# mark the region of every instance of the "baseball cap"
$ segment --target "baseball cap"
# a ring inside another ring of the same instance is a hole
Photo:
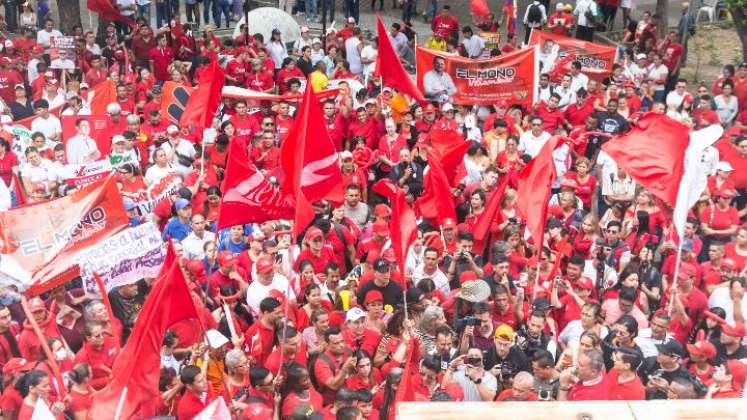
[[[172,124],[167,127],[167,133],[170,134],[178,133],[179,131],[178,127],[177,126]]]
[[[321,40],[318,38],[313,38],[312,43],[313,44],[321,44]]]
[[[576,285],[577,287],[582,289],[589,290],[593,289],[594,285],[592,279],[586,276],[582,276],[576,281]]]
[[[355,307],[347,311],[345,319],[346,322],[353,322],[366,317],[366,314],[361,308]]]
[[[736,337],[743,337],[747,335],[744,324],[740,322],[736,322],[734,326],[724,323],[722,326],[722,332],[725,334]]]
[[[233,254],[229,251],[222,251],[218,254],[217,258],[218,264],[221,266],[231,266],[235,263],[235,258]]]
[[[545,298],[544,297],[540,297],[538,298],[537,298],[533,301],[531,306],[533,311],[545,311],[550,309],[551,305],[549,301]]]
[[[394,249],[390,247],[386,249],[381,253],[381,257],[391,264],[395,263],[396,261],[396,257],[394,251]]]
[[[43,301],[38,297],[33,297],[28,303],[30,312],[35,312],[43,310],[46,310],[46,307]]]
[[[436,111],[436,109],[434,105],[429,103],[429,105],[428,103],[424,109],[425,114],[426,113],[435,113]]]
[[[307,32],[309,32],[309,27],[305,26],[301,26],[300,28],[300,32],[302,33]]]
[[[382,221],[380,221],[373,224],[373,232],[382,236],[389,236],[390,232],[389,227],[387,223]]]
[[[352,17],[348,17],[347,22],[350,23],[356,23],[356,22],[355,18],[351,16]]]
[[[115,103],[109,103],[106,108],[106,112],[109,114],[119,114],[121,111],[121,107],[119,104]]]
[[[162,87],[159,85],[154,85],[150,90],[152,94],[161,94],[162,92]]]
[[[367,304],[378,301],[382,301],[383,303],[383,294],[378,290],[372,289],[367,292],[364,298],[364,303]]]
[[[719,161],[716,167],[717,170],[728,172],[734,171],[734,169],[730,164],[729,162],[725,161]]]
[[[346,150],[340,153],[340,158],[341,160],[352,159],[353,157],[353,156],[352,152]]]
[[[684,353],[684,350],[682,346],[676,339],[671,339],[661,344],[656,344],[656,347],[659,353],[672,356],[683,357]]]
[[[25,88],[24,84],[18,83],[20,84],[15,84],[14,89],[25,89]]]
[[[737,359],[733,359],[727,361],[728,370],[732,377],[732,383],[734,388],[738,389],[742,389],[744,386],[745,380],[747,377],[747,365],[739,360]]]
[[[444,229],[449,229],[454,228],[456,227],[456,223],[454,219],[450,218],[447,218],[443,220],[442,227]]]
[[[376,204],[374,212],[377,217],[387,217],[391,215],[391,210],[389,206],[385,204]]]
[[[513,341],[514,331],[512,327],[506,324],[501,324],[495,329],[494,336],[495,340],[506,341]]]
[[[308,241],[312,241],[317,238],[323,238],[323,233],[319,228],[315,227],[312,227],[307,230],[304,239]]]
[[[454,111],[454,108],[451,103],[447,102],[442,107],[442,112],[445,112]]]
[[[79,87],[81,88],[79,89],[90,89],[90,86],[85,82],[81,82],[83,83],[80,83]]]
[[[714,345],[710,342],[706,340],[702,340],[692,344],[688,344],[686,345],[688,353],[692,356],[694,355],[698,355],[702,356],[706,359],[710,359],[716,356],[717,351]]]
[[[635,56],[635,58],[636,60],[645,59],[647,58],[647,55],[643,53],[640,53]]]
[[[460,273],[459,278],[460,284],[462,284],[468,281],[471,281],[479,279],[477,275],[474,271],[470,270],[465,270]]]
[[[274,266],[272,258],[268,255],[263,255],[258,258],[255,264],[257,273],[265,273],[273,270]]]
[[[205,267],[202,261],[198,260],[190,260],[187,264],[187,268],[188,272],[198,279],[203,279],[205,276]]]
[[[174,206],[177,211],[183,209],[187,207],[191,207],[191,203],[188,199],[180,198],[175,201]]]
[[[732,189],[728,188],[720,188],[714,195],[727,198],[733,198],[736,196],[736,192]]]
[[[729,258],[723,258],[720,263],[721,268],[724,269],[732,270],[736,270],[738,269],[736,263],[733,259]]]
[[[125,140],[124,136],[123,136],[119,134],[113,136],[111,141],[112,143],[113,144],[123,142],[125,142]]]
[[[25,372],[30,370],[34,368],[35,363],[30,362],[23,358],[12,358],[3,366],[2,373],[5,375],[10,375],[19,372]]]

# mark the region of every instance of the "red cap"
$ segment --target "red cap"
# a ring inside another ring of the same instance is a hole
[[[455,228],[457,225],[455,220],[451,218],[447,218],[443,220],[442,224],[442,228],[444,229],[448,229]]]
[[[317,238],[323,238],[323,233],[319,228],[315,227],[310,227],[307,231],[304,237],[305,241],[312,241]]]
[[[282,305],[285,301],[285,295],[280,291],[276,289],[269,290],[268,297],[272,297],[277,299]]]
[[[396,262],[396,257],[393,248],[386,248],[381,255],[387,262],[392,263]]]
[[[692,104],[694,99],[692,95],[690,94],[685,94],[683,100],[686,103]]]
[[[424,112],[427,113],[434,113],[436,112],[436,108],[431,104],[429,102],[424,109]]]
[[[274,267],[273,261],[271,257],[267,255],[263,255],[259,257],[255,263],[257,273],[263,273],[271,271]]]
[[[376,290],[372,289],[367,292],[365,296],[364,301],[365,304],[369,304],[376,301],[382,301],[383,303],[383,297],[382,293],[378,290]]]
[[[582,276],[576,281],[575,285],[579,288],[588,290],[592,290],[594,286],[594,283],[591,278],[590,278],[586,276]]]
[[[389,227],[387,223],[382,221],[380,221],[373,224],[373,232],[382,236],[389,236],[390,232]]]
[[[205,268],[203,262],[198,260],[190,260],[186,266],[188,271],[192,275],[197,279],[203,279],[205,276]]]
[[[43,301],[38,297],[34,297],[28,302],[29,310],[30,312],[34,312],[47,309]]]
[[[734,326],[732,326],[726,323],[722,324],[722,332],[725,334],[736,337],[743,337],[747,335],[744,324],[740,322],[736,322]]]
[[[477,280],[478,278],[477,274],[474,271],[470,270],[465,270],[460,274],[459,278],[460,284],[464,284],[465,282],[473,280]]]
[[[722,269],[736,270],[738,269],[736,264],[734,260],[730,258],[723,258],[721,261],[720,265]]]
[[[374,212],[377,217],[386,217],[391,216],[391,211],[390,207],[385,204],[376,204]]]
[[[688,352],[691,356],[694,355],[698,355],[702,356],[706,359],[710,359],[715,357],[717,353],[715,346],[710,342],[706,340],[702,340],[692,344],[688,344],[686,345]]]
[[[25,372],[31,370],[35,365],[35,363],[30,362],[23,358],[12,358],[3,366],[2,373],[5,375],[10,375],[19,372]]]
[[[33,52],[39,53],[43,53],[45,50],[44,46],[40,45],[35,45],[33,48]]]
[[[564,213],[562,207],[558,205],[552,205],[548,207],[548,214],[556,218],[560,219],[564,217]]]
[[[231,266],[235,263],[235,259],[233,254],[229,251],[221,251],[218,255],[217,260],[219,265],[222,266],[227,267]]]
[[[747,379],[747,365],[740,361],[741,360],[728,360],[727,365],[730,373],[732,377],[732,386],[737,389],[741,389],[744,387],[745,379]]]

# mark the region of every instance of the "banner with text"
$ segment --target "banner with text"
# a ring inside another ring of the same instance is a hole
[[[90,131],[88,135],[93,138],[100,153],[102,159],[111,151],[111,143],[112,133],[108,129],[109,117],[105,115],[76,115],[74,116],[63,116],[60,118],[62,129],[62,134],[63,142],[66,146],[69,139],[77,135],[80,129],[75,126],[79,119],[87,121]]]
[[[136,193],[128,195],[131,200],[139,207],[140,214],[144,216],[150,214],[158,203],[165,199],[170,195],[175,194],[182,184],[181,178],[177,174],[172,174],[165,177],[158,183],[151,185],[148,189],[139,191]]]
[[[41,293],[79,275],[75,258],[78,253],[125,229],[129,224],[114,176],[110,176],[105,180],[77,190],[62,198],[0,212],[0,280],[15,284],[23,290],[28,288],[31,295]]]
[[[527,48],[497,57],[478,59],[470,59],[434,50],[417,47],[417,83],[420,90],[427,93],[429,81],[435,78],[450,78],[456,88],[456,92],[452,97],[453,103],[476,105],[492,105],[501,100],[531,106],[534,99],[534,88],[539,81],[537,48]],[[434,69],[434,64],[436,59],[444,61],[445,66],[444,75],[438,75]]]
[[[147,277],[156,277],[165,257],[164,243],[156,226],[149,222],[135,227],[131,227],[79,253],[76,260],[80,268],[80,272],[86,292],[93,295],[100,295],[99,289],[93,276],[94,272],[99,275],[108,291],[115,287],[131,284]]]
[[[572,62],[577,60],[582,64],[581,72],[593,79],[602,80],[611,74],[617,51],[615,47],[592,43],[549,32],[533,30],[532,32],[529,45],[537,45],[540,49],[540,60],[543,64],[541,72],[550,74],[551,80],[559,82],[563,74],[568,73]]]
[[[111,173],[112,169],[111,163],[107,160],[101,160],[82,164],[71,164],[65,165],[65,169],[67,170],[70,177],[66,179],[66,183],[71,186],[82,187],[103,179]]]

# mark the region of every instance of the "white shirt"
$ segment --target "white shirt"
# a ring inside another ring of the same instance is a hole
[[[408,41],[407,37],[402,32],[398,32],[396,36],[392,37],[389,33],[389,38],[395,51],[398,55],[402,55],[406,46],[407,48]]]
[[[640,329],[634,340],[643,353],[644,358],[650,357],[658,355],[658,351],[656,348],[656,344],[663,344],[670,341],[674,339],[668,332],[663,340],[655,340],[652,336],[651,328]]]
[[[576,102],[576,94],[572,87],[564,88],[563,86],[559,86],[555,88],[554,92],[561,97],[558,107],[565,111],[569,105]]]
[[[45,135],[46,138],[49,139],[54,135],[62,132],[61,124],[59,119],[53,115],[49,114],[46,119],[40,116],[34,119],[31,124],[31,132],[40,132]]]
[[[28,177],[31,183],[40,183],[49,181],[54,179],[51,172],[52,162],[46,159],[42,158],[39,166],[34,166],[30,164],[27,164],[21,167],[20,169],[22,177]]]
[[[157,165],[153,165],[146,171],[144,179],[148,185],[156,184],[168,175],[177,172],[176,168],[173,165],[169,164],[163,168]]]
[[[310,47],[312,46],[312,40],[311,38],[305,39],[301,37],[294,42],[293,47],[300,53],[303,48],[307,46]]]
[[[668,109],[676,109],[682,104],[687,93],[685,91],[682,95],[678,94],[676,90],[672,90],[667,94],[666,99],[666,105]]]
[[[99,152],[95,141],[90,137],[78,134],[72,137],[67,141],[66,148],[66,154],[67,162],[71,164],[80,164],[92,161],[87,157],[94,152]]]
[[[34,58],[28,61],[27,70],[29,84],[30,84],[39,77],[39,74],[37,68],[37,64],[41,61],[38,59]]]
[[[371,45],[365,45],[361,52],[361,58],[368,60],[375,60],[369,64],[363,64],[363,76],[370,77],[373,73],[375,69],[376,65],[376,58],[378,54],[378,50]]]
[[[345,41],[345,48],[347,60],[349,64],[351,73],[357,75],[361,73],[363,69],[362,66],[360,52],[358,51],[358,47],[361,43],[361,40],[354,36]]]
[[[663,83],[654,83],[654,90],[665,90],[666,78],[669,72],[667,67],[663,63],[658,67],[652,66],[648,73],[648,78],[654,81],[661,79],[663,76],[665,80]]]
[[[196,235],[194,231],[189,234],[181,243],[184,251],[188,258],[201,260],[205,257],[204,246],[205,243],[215,241],[215,233],[205,230],[201,239]]]
[[[413,284],[417,286],[419,281],[425,278],[431,278],[435,285],[436,289],[440,290],[444,295],[448,295],[450,291],[449,281],[446,275],[437,267],[434,273],[428,274],[424,272],[424,264],[420,263],[415,269],[412,274]]]
[[[580,26],[591,26],[587,19],[585,14],[587,10],[592,12],[593,15],[597,15],[597,7],[596,3],[592,0],[579,0],[576,5],[573,14],[577,16],[577,24]]]
[[[551,134],[545,131],[544,130],[538,138],[533,135],[531,130],[523,132],[520,137],[518,146],[518,150],[528,154],[533,158],[537,156],[546,142],[551,138]]]
[[[482,52],[485,47],[485,41],[477,35],[473,34],[470,38],[462,40],[462,42],[469,57],[472,58],[480,56]]]
[[[283,293],[289,292],[288,299],[295,299],[295,294],[292,289],[288,287],[288,281],[286,277],[275,272],[272,282],[266,286],[262,284],[255,278],[247,288],[247,304],[255,317],[260,316],[260,311],[259,309],[260,303],[264,298],[268,297],[271,290],[277,290]]]
[[[177,153],[183,156],[193,159],[196,153],[196,151],[193,144],[187,140],[179,138],[174,148],[169,141],[165,142],[161,146],[167,154],[173,153],[171,162],[182,175],[185,176],[192,170],[191,166],[185,166],[179,163],[179,158],[177,157]]]
[[[60,37],[64,35],[58,30],[56,28],[49,32],[46,31],[46,29],[42,29],[37,32],[37,43],[45,47],[50,47],[50,41],[52,37]]]
[[[577,92],[581,88],[587,89],[589,79],[586,75],[582,73],[578,73],[577,75],[572,77],[570,88],[573,92]]]
[[[710,296],[708,303],[709,307],[721,307],[725,312],[725,319],[730,325],[734,325],[734,309],[729,287],[717,287]],[[741,306],[743,313],[747,313],[747,297],[743,297],[741,304]]]
[[[120,6],[123,7],[135,5],[135,1],[133,0],[117,0],[116,2],[116,6]],[[120,10],[120,13],[124,16],[131,16],[135,14],[135,10]]]
[[[574,320],[569,322],[560,334],[559,337],[559,341],[566,345],[568,348],[575,349],[578,347],[581,335],[583,334],[584,330],[580,320]],[[602,326],[600,332],[603,338],[608,334],[608,330],[606,326]]]
[[[282,63],[285,58],[288,57],[287,51],[284,44],[280,42],[273,41],[266,44],[267,51],[271,59],[274,61],[276,71],[282,67]]]
[[[424,75],[423,84],[426,96],[431,97],[435,97],[442,94],[443,91],[446,91],[446,95],[450,97],[456,93],[456,88],[450,75],[445,71],[440,74],[434,70],[431,70]]]

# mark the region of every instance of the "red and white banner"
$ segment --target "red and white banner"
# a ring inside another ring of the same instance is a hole
[[[63,142],[66,146],[68,140],[77,134],[76,126],[77,120],[84,120],[88,121],[90,128],[90,137],[95,140],[97,147],[101,154],[102,158],[109,154],[111,147],[111,140],[113,133],[108,132],[109,117],[105,115],[76,115],[72,116],[62,116],[60,120],[62,128],[62,134]]]
[[[163,200],[168,198],[169,195],[175,194],[182,184],[181,178],[175,174],[170,174],[163,178],[159,183],[151,185],[147,190],[141,190],[134,196],[130,196],[131,200],[138,206],[141,215],[147,215],[151,214],[156,205]]]
[[[99,161],[81,164],[70,164],[65,167],[68,170],[71,177],[65,180],[67,184],[76,186],[80,188],[105,178],[112,172],[112,166],[109,160],[104,159]]]
[[[538,45],[540,49],[540,58],[543,64],[542,73],[548,73],[553,81],[559,81],[564,73],[568,72],[573,61],[579,61],[582,66],[581,72],[592,78],[598,80],[602,80],[611,74],[612,67],[615,62],[617,51],[616,47],[597,44],[568,37],[550,32],[534,30],[531,34],[529,45]]]
[[[79,275],[79,270],[75,260],[78,253],[125,229],[128,225],[128,220],[114,176],[110,176],[105,181],[88,186],[61,198],[14,209],[0,213],[0,280],[16,285],[34,295],[50,289]]]
[[[452,80],[456,88],[456,92],[452,97],[453,103],[477,105],[491,105],[503,100],[512,103],[518,103],[530,107],[534,100],[535,88],[539,81],[538,49],[534,48],[527,48],[497,57],[481,59],[471,59],[434,50],[418,47],[416,55],[417,61],[417,80],[418,88],[424,92],[428,92],[425,85],[428,73],[433,71],[435,58],[443,59],[445,63],[445,72]]]

